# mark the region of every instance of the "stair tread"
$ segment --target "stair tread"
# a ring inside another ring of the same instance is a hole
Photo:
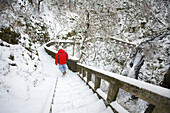
[[[80,98],[91,95],[93,94],[92,90],[87,90],[83,92],[82,93],[69,96],[64,96],[66,95],[61,96],[57,96],[55,99],[54,103],[65,103],[71,101],[73,101]]]
[[[85,91],[87,90],[91,90],[90,89],[88,86],[84,86],[84,87],[77,88],[72,90],[67,90],[69,91],[65,90],[67,91],[61,91],[57,90],[59,91],[56,90],[56,95],[55,93],[56,97],[59,96],[57,97],[64,96],[68,96],[73,95],[80,94]]]
[[[100,113],[114,113],[112,109],[109,107],[108,107],[103,111]]]
[[[57,111],[57,112],[65,110],[74,109],[82,107],[94,102],[98,101],[98,98],[96,94],[92,94],[94,95],[87,96],[87,97],[72,101],[69,101],[65,103],[55,103],[53,106],[54,109],[53,110]]]
[[[105,105],[103,101],[104,100],[99,99],[96,93],[95,95],[92,90],[87,86],[85,82],[81,80],[78,76],[71,76],[67,78],[62,78],[58,80],[57,84],[57,88],[55,92],[54,102],[52,105],[52,113],[106,113],[103,111],[110,111],[108,110],[107,110]]]
[[[58,112],[52,112],[55,113],[99,113],[105,110],[106,108],[105,104],[104,104],[103,100],[99,99],[101,100],[96,101],[85,106],[74,109],[69,109],[68,111],[68,109],[64,111]]]

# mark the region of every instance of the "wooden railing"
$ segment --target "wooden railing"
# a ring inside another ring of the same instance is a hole
[[[120,88],[142,99],[155,106],[155,107],[152,112],[153,113],[170,113],[170,89],[168,89],[158,86],[141,81],[127,77],[113,73],[109,72],[99,69],[89,66],[88,66],[78,63],[77,64],[78,60],[74,60],[70,59],[69,60],[67,63],[69,69],[75,72],[78,71],[78,75],[92,88],[94,92],[96,92],[100,98],[102,98],[105,102],[105,104],[111,106],[115,112],[118,112],[117,109],[112,106],[112,102],[116,101],[118,93],[118,92]],[[106,98],[102,95],[96,90],[100,89],[101,79],[105,80],[105,81],[109,82],[109,90],[107,95],[106,93]],[[51,45],[49,44],[46,46],[44,47],[46,52],[54,58],[55,58],[56,52],[48,49],[48,45],[49,46]],[[91,84],[92,75],[96,76],[95,77],[95,79],[94,84]]]
[[[94,42],[98,40],[101,41],[107,41],[121,45],[124,45],[130,47],[130,48],[138,46],[132,43],[121,40],[119,40],[114,38],[108,37],[109,38],[105,38],[99,37],[101,38],[94,38],[84,41],[87,42]]]
[[[102,70],[92,67],[80,64],[79,62],[77,65],[78,75],[84,80],[85,80],[88,85],[97,93],[97,89],[100,88],[101,80],[102,79],[110,83],[108,94],[106,99],[103,98],[108,105],[117,99],[118,92],[120,88],[142,99],[155,106],[155,107],[152,112],[153,113],[170,113],[170,90],[165,88],[160,87],[158,86],[134,79],[120,75]],[[96,77],[95,78],[94,86],[92,86],[89,84],[91,80],[92,74]],[[99,93],[98,95],[99,95],[102,97]],[[113,107],[112,105],[113,109],[116,109]],[[84,79],[85,78],[87,79]]]

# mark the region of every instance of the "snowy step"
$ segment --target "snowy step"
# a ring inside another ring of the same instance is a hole
[[[88,96],[93,94],[92,90],[87,90],[77,95],[67,96],[57,96],[55,99],[54,104],[57,103],[65,103],[70,101],[74,101],[76,99],[80,99],[80,98]]]
[[[106,107],[103,101],[103,99],[102,101],[101,99],[97,101],[89,104],[85,106],[74,109],[67,110],[59,112],[60,113],[98,113],[102,112],[106,110]],[[53,113],[58,113],[56,112],[55,112]]]
[[[66,85],[58,84],[57,83],[57,87],[61,87],[63,88],[58,90],[67,90],[75,88],[82,86],[83,86],[87,85],[84,83],[80,83],[74,84],[70,83],[66,83]],[[73,80],[73,82],[74,82],[74,81]]]
[[[59,87],[59,90],[66,90],[78,87],[86,85],[83,81],[75,80],[69,81],[65,80],[67,81],[62,81],[61,83],[60,79],[57,84],[57,91]]]
[[[80,83],[84,82],[79,78],[77,76],[67,77],[68,76],[65,77],[60,79],[59,83],[63,83],[68,82],[74,83],[72,81],[82,82]]]
[[[76,83],[73,83],[67,82],[64,84],[57,84],[65,88],[76,87],[83,85],[87,85],[85,83],[74,81],[71,81]]]
[[[58,85],[66,85],[67,86],[80,84],[84,83],[84,82],[78,79],[69,80],[65,79],[67,80],[58,81]],[[73,83],[73,81],[74,81],[74,82]]]
[[[86,113],[99,113],[105,110],[106,108],[106,107],[102,99],[101,99],[95,103],[90,104],[86,107],[89,108],[87,110],[88,112]]]
[[[125,109],[121,106],[121,105],[116,102],[118,101],[115,101],[110,104],[117,112],[122,113],[130,113]]]
[[[112,109],[109,107],[108,107],[103,111],[100,113],[114,113]]]
[[[62,104],[64,103],[56,103],[52,106],[53,110],[52,109],[53,113],[55,113],[62,112],[66,110],[74,109],[82,107],[92,103],[98,101],[98,98],[96,94],[93,94],[93,95],[80,99],[72,101],[67,101],[69,102]]]
[[[79,99],[74,101],[73,104],[74,107],[72,108],[77,108],[82,107],[89,104],[94,102],[97,101],[98,101],[99,97],[98,99],[97,94],[95,94],[85,97],[82,98],[84,99]]]
[[[56,96],[58,97],[63,96],[67,96],[79,94],[87,90],[89,90],[89,87],[88,86],[84,86],[82,87],[70,90],[66,91],[68,90],[62,91],[56,91]]]
[[[67,110],[72,109],[72,102],[69,101],[69,102],[62,104],[61,103],[59,104],[55,103],[57,104],[52,105],[52,113],[57,113]]]
[[[62,87],[62,89],[57,88],[56,91],[57,92],[62,92],[62,93],[74,91],[74,90],[79,89],[83,87],[86,87],[86,84],[80,84],[82,85],[74,86],[66,87]]]

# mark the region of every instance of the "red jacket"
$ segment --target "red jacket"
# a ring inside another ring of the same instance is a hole
[[[62,49],[60,49],[56,55],[55,58],[55,64],[57,65],[59,63],[61,65],[66,64],[66,63],[68,60],[68,56],[67,52]],[[58,60],[59,60],[60,61],[58,61]]]

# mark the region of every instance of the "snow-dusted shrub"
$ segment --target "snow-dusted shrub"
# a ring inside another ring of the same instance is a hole
[[[1,27],[0,34],[0,39],[3,39],[1,40],[8,42],[6,43],[14,44],[18,44],[19,42],[19,40],[21,37],[19,33],[15,33],[17,32],[11,30],[10,27],[6,28],[6,27],[2,28]]]

